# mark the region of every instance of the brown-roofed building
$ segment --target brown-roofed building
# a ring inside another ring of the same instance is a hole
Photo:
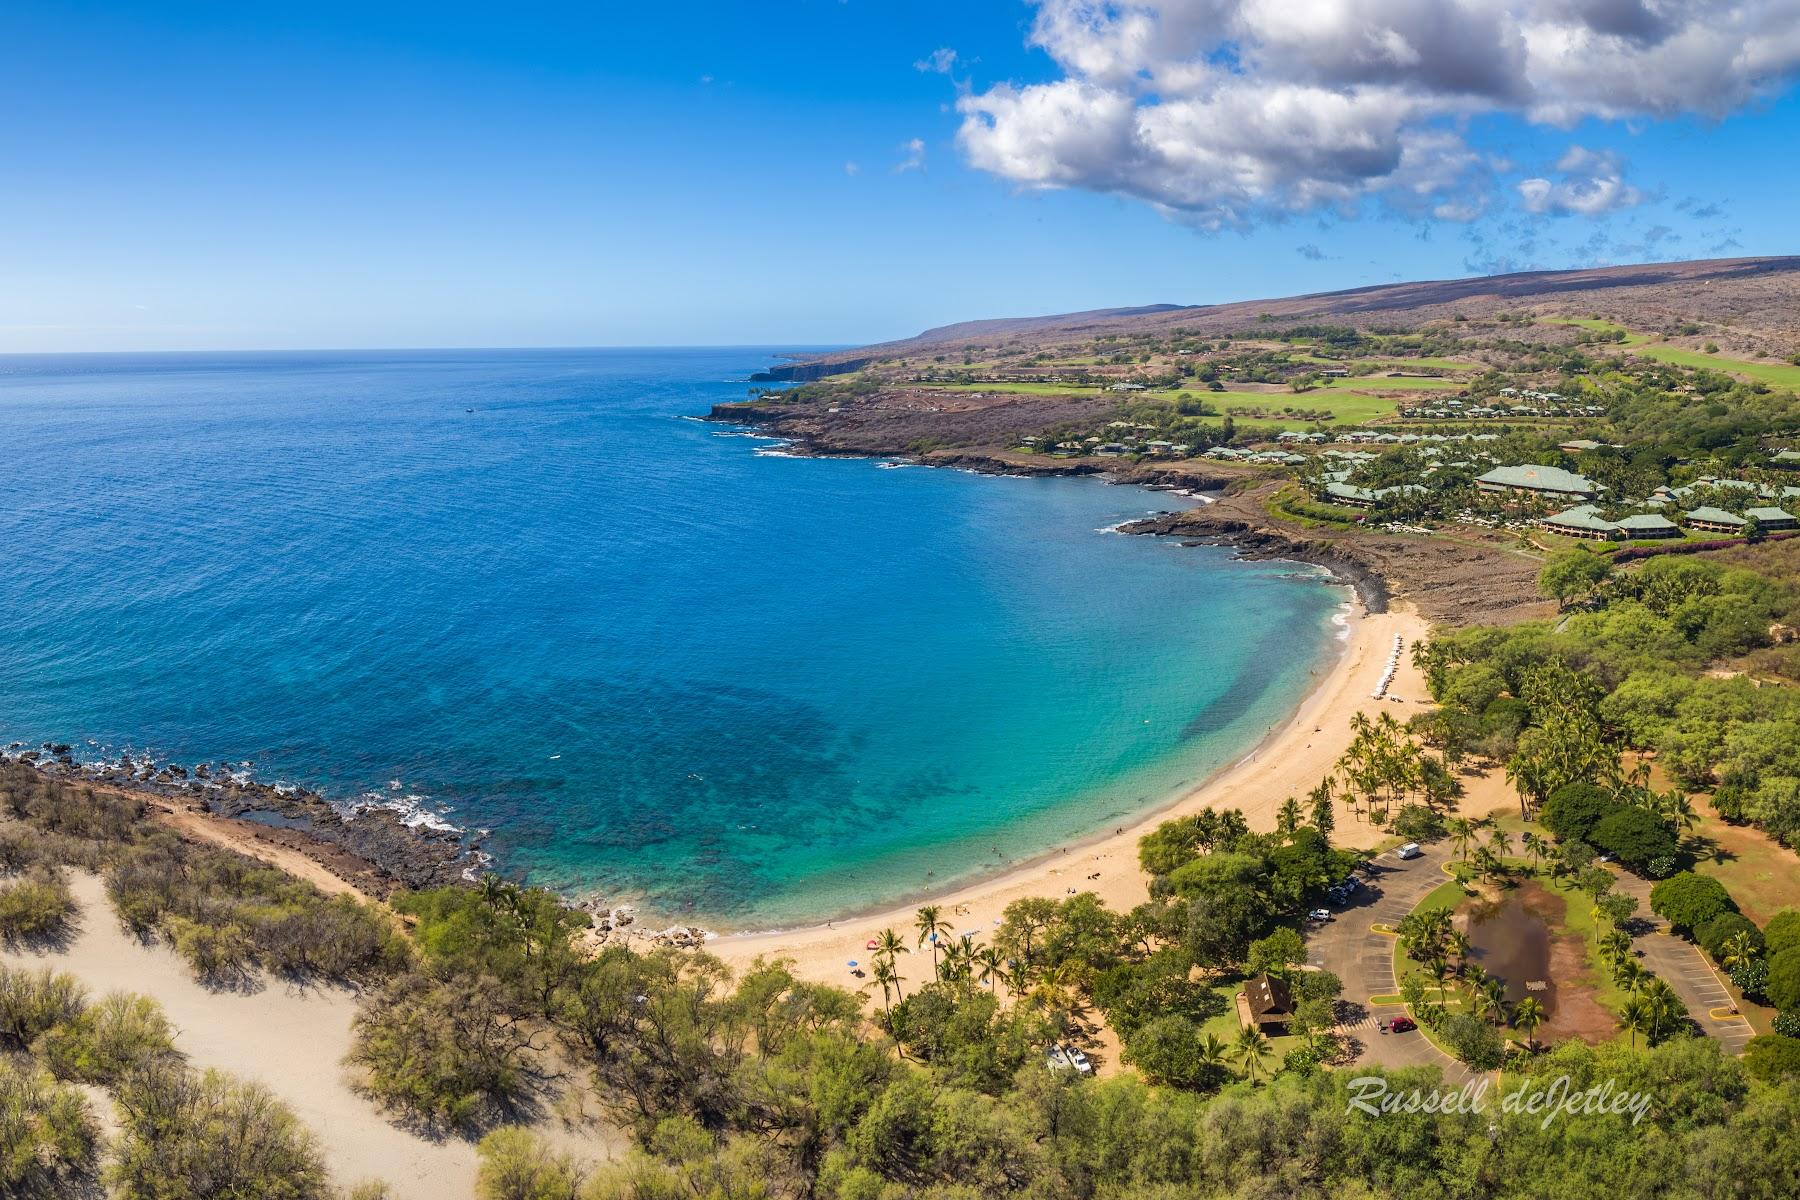
[[[1258,1027],[1273,1025],[1285,1027],[1294,1012],[1294,1004],[1290,988],[1286,982],[1265,973],[1254,977],[1246,983],[1245,994],[1252,1019]]]

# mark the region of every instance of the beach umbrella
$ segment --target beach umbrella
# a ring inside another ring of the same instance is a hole
[[[855,968],[859,966],[857,960],[849,960],[847,965],[851,968]]]

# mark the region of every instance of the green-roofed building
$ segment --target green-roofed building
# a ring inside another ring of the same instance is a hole
[[[1703,506],[1687,512],[1684,516],[1685,523],[1691,528],[1713,532],[1735,533],[1741,531],[1747,522],[1745,518],[1713,506]]]
[[[1625,517],[1615,523],[1624,537],[1630,540],[1644,540],[1680,537],[1681,533],[1679,526],[1659,514],[1643,513]]]
[[[1747,508],[1745,518],[1755,518],[1763,531],[1781,531],[1790,530],[1800,527],[1800,522],[1791,514],[1780,508],[1769,506]]]
[[[1595,495],[1599,489],[1593,481],[1582,475],[1551,466],[1522,465],[1497,467],[1477,478],[1476,483],[1480,490],[1498,493],[1526,493],[1552,497],[1587,499]]]
[[[1595,505],[1587,504],[1578,506],[1545,518],[1539,523],[1544,527],[1562,535],[1594,540],[1614,540],[1621,535],[1618,526],[1603,519]]]

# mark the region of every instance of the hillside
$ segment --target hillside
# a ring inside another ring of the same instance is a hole
[[[1793,348],[1800,340],[1800,255],[1665,263],[1391,284],[1281,298],[1208,305],[1161,304],[1044,316],[966,321],[931,329],[910,338],[806,358],[793,369],[777,369],[776,378],[805,378],[883,360],[1006,344],[1048,348],[1105,335],[1127,336],[1175,331],[1211,335],[1249,329],[1272,318],[1287,321],[1318,320],[1361,328],[1412,327],[1434,321],[1486,318],[1505,311],[1529,313],[1572,307],[1633,329],[1670,333],[1692,324],[1707,326],[1707,333],[1728,350],[1749,355]]]

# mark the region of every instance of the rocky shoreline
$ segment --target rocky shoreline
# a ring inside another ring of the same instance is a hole
[[[477,875],[487,859],[479,847],[484,835],[408,821],[404,813],[378,803],[336,804],[306,789],[250,781],[229,763],[200,764],[193,767],[128,756],[102,763],[77,762],[68,744],[46,743],[34,750],[15,744],[5,750],[8,758],[30,765],[47,778],[90,785],[136,796],[158,809],[196,813],[247,828],[257,839],[296,850],[364,893],[382,898],[399,888],[420,888],[465,883]]]

